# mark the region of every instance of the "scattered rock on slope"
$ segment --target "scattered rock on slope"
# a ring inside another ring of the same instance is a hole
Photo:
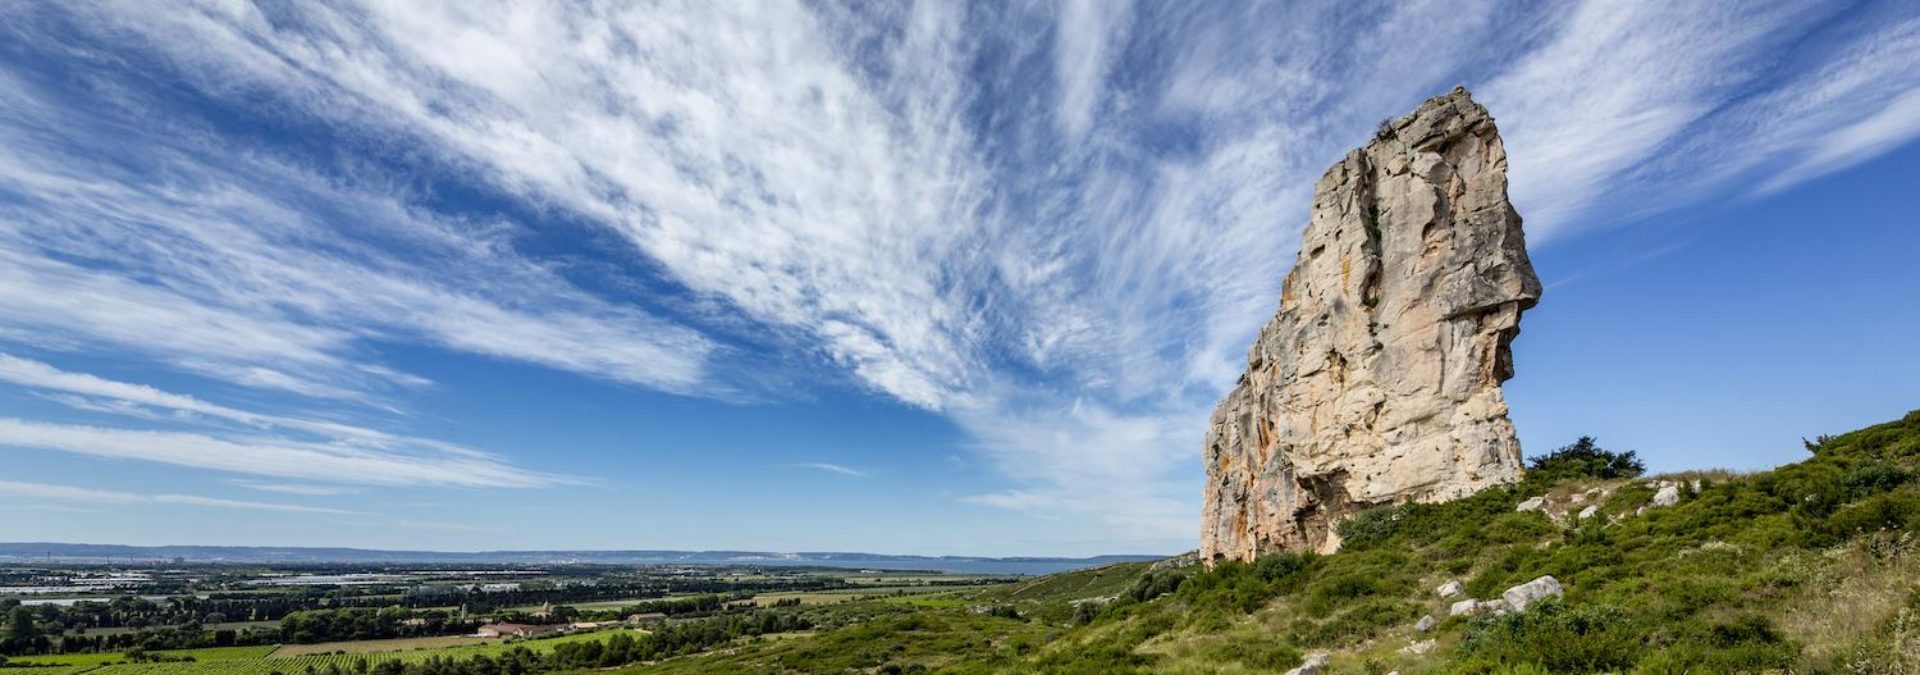
[[[1208,474],[1202,529],[1201,558],[1247,560],[1269,550],[1332,552],[1338,545],[1337,521],[1375,504],[1456,499],[1491,485],[1516,481],[1521,473],[1521,453],[1499,385],[1513,374],[1510,346],[1523,311],[1533,306],[1542,291],[1526,253],[1520,218],[1507,199],[1506,156],[1492,117],[1464,89],[1457,89],[1382,127],[1381,135],[1328,170],[1318,183],[1301,251],[1282,284],[1280,309],[1258,335],[1239,383],[1214,411],[1204,447]]]
[[[1326,653],[1317,653],[1307,656],[1303,665],[1287,671],[1286,675],[1322,675],[1330,662],[1330,655]]]
[[[1503,613],[1509,608],[1503,600],[1478,600],[1470,598],[1453,603],[1449,609],[1449,616],[1472,616],[1487,613]]]
[[[1523,612],[1544,599],[1563,597],[1564,589],[1557,579],[1549,575],[1539,577],[1531,581],[1508,588],[1502,595],[1501,599],[1490,600],[1464,599],[1453,603],[1449,608],[1449,616],[1471,616],[1488,613]]]
[[[1507,589],[1502,596],[1506,605],[1513,611],[1525,611],[1532,605],[1544,599],[1562,597],[1563,589],[1560,583],[1553,577],[1549,575],[1539,577],[1531,581]]]

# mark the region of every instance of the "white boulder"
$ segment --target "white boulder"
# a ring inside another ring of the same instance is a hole
[[[1652,502],[1656,506],[1663,507],[1675,505],[1679,501],[1680,495],[1678,486],[1669,484],[1661,487],[1654,496]]]
[[[1455,580],[1446,583],[1437,588],[1435,592],[1440,598],[1445,599],[1463,595],[1463,587],[1459,581]]]
[[[1503,594],[1505,605],[1515,611],[1524,611],[1531,605],[1544,599],[1563,597],[1563,587],[1554,577],[1547,575],[1507,589]]]
[[[1516,508],[1516,512],[1537,511],[1542,510],[1545,505],[1545,498],[1542,496],[1537,496],[1526,500],[1518,504]]]
[[[1316,653],[1308,656],[1302,665],[1286,672],[1286,675],[1322,675],[1330,661],[1330,656],[1326,653]]]
[[[1508,606],[1504,600],[1488,600],[1484,601],[1472,599],[1466,599],[1453,603],[1450,607],[1449,616],[1470,616],[1488,613],[1504,613]]]
[[[1437,619],[1430,614],[1422,617],[1415,625],[1415,630],[1419,632],[1427,632],[1432,630],[1437,624]]]

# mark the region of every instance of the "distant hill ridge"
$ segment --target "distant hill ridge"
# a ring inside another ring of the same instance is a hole
[[[61,561],[127,561],[183,559],[194,562],[274,563],[326,563],[385,562],[531,564],[580,563],[631,564],[718,564],[819,565],[825,566],[926,564],[929,569],[945,569],[957,563],[977,565],[1060,565],[1059,569],[1158,559],[1157,555],[1108,555],[1078,558],[1052,557],[925,556],[852,552],[808,552],[641,550],[514,550],[462,552],[367,549],[339,547],[198,546],[192,545],[143,546],[76,543],[18,542],[0,544],[0,560],[23,561],[50,559]]]

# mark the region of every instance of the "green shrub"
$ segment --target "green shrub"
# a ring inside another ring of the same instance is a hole
[[[1717,673],[1780,672],[1795,665],[1800,651],[1775,628],[1769,618],[1756,614],[1748,613],[1709,625],[1699,632],[1675,635],[1663,646],[1635,665],[1634,673]]]
[[[1534,664],[1553,672],[1596,672],[1629,668],[1644,650],[1639,632],[1619,608],[1603,605],[1568,605],[1553,599],[1535,605],[1525,612],[1478,618],[1470,624],[1461,643],[1462,651],[1497,663]]]
[[[1254,566],[1256,574],[1262,579],[1275,587],[1276,592],[1287,593],[1298,588],[1318,559],[1314,553],[1280,553],[1263,556],[1257,559]]]
[[[1096,645],[1085,648],[1051,651],[1037,661],[1040,671],[1051,673],[1097,675],[1145,672],[1154,662],[1156,658],[1136,653],[1130,649],[1106,645]]]
[[[1089,601],[1074,604],[1073,624],[1085,624],[1092,623],[1099,615],[1102,608],[1101,603]]]
[[[1507,544],[1537,541],[1541,538],[1554,533],[1556,529],[1551,520],[1541,513],[1529,511],[1504,514],[1485,523],[1481,530],[1481,540],[1488,543]]]
[[[1227,561],[1216,564],[1214,568],[1192,576],[1179,586],[1178,596],[1190,605],[1198,607],[1225,607],[1244,613],[1256,610],[1278,594],[1273,585],[1262,579],[1253,566],[1239,561]]]
[[[1920,409],[1908,413],[1902,420],[1877,425],[1834,437],[1821,437],[1818,442],[1809,444],[1809,448],[1820,458],[1853,457],[1876,459],[1885,461],[1908,462],[1920,458]]]
[[[1405,509],[1400,505],[1377,507],[1360,512],[1339,522],[1336,527],[1343,549],[1354,550],[1367,548],[1383,543],[1392,537]]]
[[[1354,604],[1351,608],[1324,622],[1316,622],[1310,619],[1297,620],[1289,629],[1289,637],[1304,646],[1349,645],[1376,637],[1395,627],[1412,623],[1425,612],[1422,605],[1398,599],[1374,598]]]
[[[1782,637],[1766,617],[1754,614],[1746,614],[1730,621],[1716,624],[1709,630],[1708,643],[1716,647],[1727,648],[1749,643],[1775,644],[1783,641]]]
[[[1874,462],[1851,469],[1842,477],[1842,484],[1854,495],[1862,496],[1889,491],[1912,480],[1913,474],[1896,466],[1881,462]]]
[[[1318,618],[1329,615],[1339,606],[1346,601],[1358,598],[1382,594],[1397,590],[1393,584],[1377,575],[1360,572],[1349,572],[1328,577],[1314,582],[1308,588],[1306,599],[1302,606],[1307,613]]]
[[[1644,473],[1645,467],[1634,451],[1616,452],[1600,448],[1592,437],[1584,436],[1572,443],[1546,454],[1528,458],[1528,478],[1550,482],[1573,478],[1619,479],[1636,477]]]
[[[1172,572],[1158,573],[1149,571],[1135,580],[1125,595],[1137,602],[1145,602],[1174,591],[1185,581],[1186,575]]]
[[[1302,654],[1296,649],[1287,645],[1268,640],[1235,639],[1227,641],[1222,647],[1211,654],[1212,658],[1219,661],[1239,662],[1251,670],[1263,672],[1281,672],[1302,664],[1303,659]]]
[[[1263,556],[1253,564],[1236,561],[1221,562],[1211,569],[1189,576],[1175,586],[1180,598],[1195,607],[1226,607],[1242,613],[1254,611],[1276,596],[1291,593],[1298,589],[1317,565],[1318,557],[1310,553],[1276,553]]]
[[[1826,531],[1837,536],[1848,536],[1882,530],[1896,530],[1910,528],[1920,523],[1920,492],[1903,491],[1876,495],[1836,511],[1826,521]]]

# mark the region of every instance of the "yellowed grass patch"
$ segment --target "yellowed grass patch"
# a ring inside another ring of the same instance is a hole
[[[1911,533],[1882,532],[1826,552],[1825,562],[1803,587],[1802,596],[1788,608],[1780,627],[1800,644],[1808,645],[1808,658],[1817,670],[1856,673],[1920,673],[1920,616],[1915,616],[1914,599],[1920,591],[1920,540]]]

